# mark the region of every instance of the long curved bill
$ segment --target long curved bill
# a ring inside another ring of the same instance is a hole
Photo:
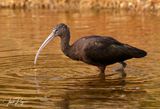
[[[34,64],[36,64],[38,57],[43,48],[52,40],[55,38],[54,31],[56,30],[53,30],[53,31],[45,40],[40,47],[37,52],[34,60]]]

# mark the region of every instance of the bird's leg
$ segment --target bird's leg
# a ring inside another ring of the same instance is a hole
[[[124,68],[128,65],[124,62],[118,62],[121,64],[119,68],[114,71],[116,71],[121,73],[121,78],[125,78],[126,76],[126,74]]]
[[[124,62],[120,62],[121,65],[119,69],[115,70],[121,73],[121,77],[124,78],[126,77],[126,74],[124,68],[128,65]]]
[[[105,80],[105,70],[106,66],[98,66],[99,70],[100,70],[100,74],[99,75],[100,79]]]

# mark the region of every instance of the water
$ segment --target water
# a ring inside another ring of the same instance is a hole
[[[159,30],[160,26],[160,16],[156,13],[145,13],[123,12],[110,11],[94,12],[63,12],[57,13],[53,11],[43,10],[32,11],[8,10],[0,10],[0,89],[0,109],[30,109],[28,108],[36,109],[160,109],[160,72],[159,54],[160,46],[160,34]],[[55,25],[61,22],[66,23],[70,28],[72,37],[71,39],[71,43],[82,36],[94,34],[105,35],[110,35],[122,42],[127,43],[146,50],[148,53],[147,57],[140,59],[134,59],[126,61],[128,65],[126,69],[127,77],[125,81],[120,81],[118,78],[119,76],[117,72],[111,71],[118,66],[118,64],[108,66],[106,73],[106,81],[100,81],[98,77],[98,69],[93,66],[87,65],[81,62],[74,61],[64,56],[60,49],[60,41],[58,37],[48,45],[41,53],[37,65],[33,65],[34,57],[39,47],[44,40],[50,33]]]

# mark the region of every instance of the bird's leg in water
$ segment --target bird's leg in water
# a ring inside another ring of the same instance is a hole
[[[99,75],[100,79],[105,80],[105,70],[106,66],[98,66],[99,70],[100,70],[100,74]]]
[[[124,68],[128,65],[124,62],[120,62],[121,65],[119,69],[115,70],[121,73],[121,77],[124,78],[126,77],[126,74]]]

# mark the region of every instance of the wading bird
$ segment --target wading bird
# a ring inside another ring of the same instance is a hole
[[[94,35],[83,37],[81,38],[71,45],[69,44],[70,40],[70,32],[69,28],[66,24],[60,23],[54,28],[52,32],[46,39],[40,47],[35,57],[34,64],[36,64],[37,59],[42,49],[52,40],[56,37],[59,36],[61,40],[61,49],[65,55],[74,60],[82,61],[88,64],[93,65],[98,67],[100,71],[100,73],[99,75],[101,79],[105,79],[105,70],[106,66],[112,64],[117,63],[117,62],[121,64],[121,68],[120,68],[117,70],[121,72],[121,77],[124,78],[126,77],[126,73],[124,72],[124,68],[125,68],[127,64],[123,61],[133,58],[140,58],[146,56],[147,54],[145,51],[134,47],[127,44],[122,43],[118,41],[111,37],[105,36],[100,36]]]

